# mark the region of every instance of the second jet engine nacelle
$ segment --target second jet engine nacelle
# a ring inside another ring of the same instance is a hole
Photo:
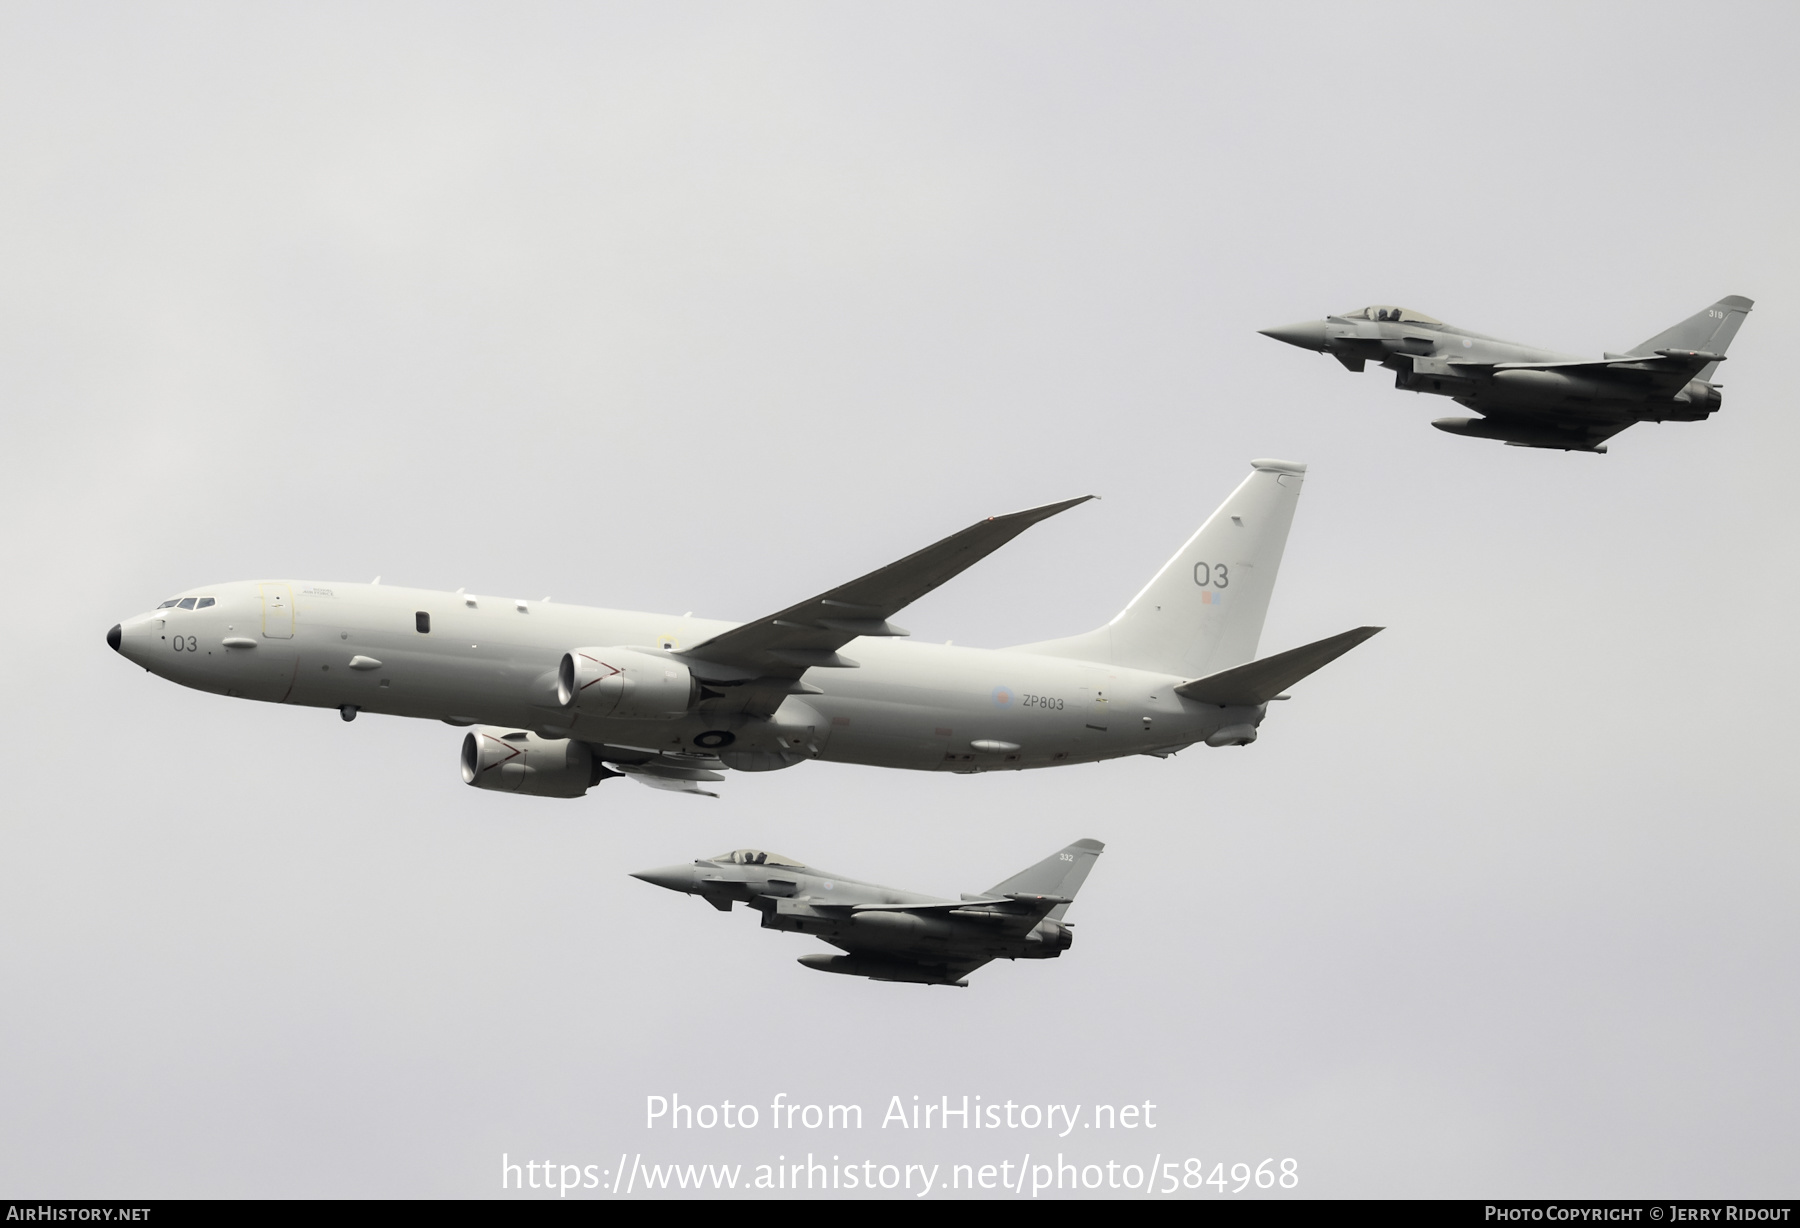
[[[565,707],[572,707],[579,715],[631,720],[666,720],[681,717],[690,710],[700,688],[689,670],[678,662],[632,649],[591,647],[564,653],[557,674],[557,700]]]
[[[479,788],[536,796],[577,798],[610,773],[585,743],[568,739],[547,739],[527,731],[479,725],[465,736],[460,757],[464,782]]]

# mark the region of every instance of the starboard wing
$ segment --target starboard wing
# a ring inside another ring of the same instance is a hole
[[[1013,513],[990,517],[880,569],[768,616],[729,630],[677,655],[700,675],[715,684],[764,680],[798,680],[809,668],[854,667],[857,663],[839,655],[838,650],[855,638],[866,636],[900,636],[908,633],[886,621],[892,615],[976,563],[1035,524],[1094,497],[1085,496]]]

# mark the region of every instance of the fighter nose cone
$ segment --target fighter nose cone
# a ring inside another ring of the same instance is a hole
[[[669,866],[638,872],[633,872],[630,876],[670,890],[687,892],[693,889],[693,872],[690,866]]]
[[[122,639],[122,625],[116,624],[108,632],[106,638],[108,644],[115,652],[120,651]]]
[[[1324,321],[1316,320],[1258,330],[1260,334],[1297,347],[1320,351],[1326,348],[1326,326]]]

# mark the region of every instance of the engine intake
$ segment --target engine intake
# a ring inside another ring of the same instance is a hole
[[[566,652],[559,663],[556,687],[558,702],[584,716],[632,720],[670,720],[687,714],[698,695],[699,683],[685,666],[671,660],[632,649],[591,647]]]
[[[461,769],[464,782],[477,788],[535,796],[570,798],[581,796],[611,773],[585,743],[569,739],[547,739],[527,731],[480,725],[465,735],[461,752]]]

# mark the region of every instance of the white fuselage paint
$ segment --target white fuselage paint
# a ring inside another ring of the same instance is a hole
[[[122,623],[119,652],[157,675],[198,690],[272,702],[533,730],[541,735],[673,755],[703,754],[729,732],[731,751],[770,751],[771,764],[808,758],[885,767],[955,771],[1016,770],[1179,749],[1226,727],[1260,723],[1263,707],[1220,708],[1176,695],[1180,677],[1011,649],[989,650],[874,638],[856,639],[842,649],[860,668],[813,668],[804,678],[820,694],[790,695],[772,719],[693,712],[674,720],[626,721],[578,716],[556,702],[555,672],[563,653],[582,646],[632,647],[656,652],[688,650],[735,625],[719,621],[365,584],[265,581],[228,583],[190,591],[215,601],[208,609],[160,609]],[[430,615],[429,633],[415,630],[418,613]],[[977,748],[983,742],[1013,744],[1018,750]]]

